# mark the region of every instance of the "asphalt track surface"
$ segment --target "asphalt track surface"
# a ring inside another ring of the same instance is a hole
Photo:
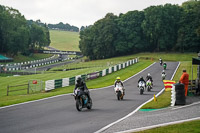
[[[131,133],[137,131],[141,131],[141,130],[154,128],[164,126],[175,124],[187,121],[196,120],[200,120],[200,102],[199,100],[200,98],[197,98],[198,102],[195,102],[191,104],[183,106],[178,106],[170,107],[153,111],[146,112],[142,111],[139,111],[132,115],[126,119],[105,130],[103,133],[115,133],[119,132],[124,133]],[[187,97],[187,99],[191,97]]]
[[[36,67],[38,68],[31,68],[25,70],[27,71],[45,71],[54,67],[60,66],[72,63],[77,61],[79,60],[72,60],[70,61],[66,61],[53,64],[50,64],[46,66]],[[53,50],[58,50],[54,48],[52,48],[54,47],[47,46],[48,49]],[[68,58],[68,55],[62,55],[63,57],[61,58],[65,59]],[[44,61],[40,63],[44,63],[47,61]]]
[[[77,112],[75,105],[75,101],[73,97],[69,95],[66,95],[48,99],[15,106],[0,109],[0,133],[38,133],[79,133],[77,132],[86,133],[92,133],[113,122],[125,116],[134,110],[143,103],[153,97],[153,95],[158,93],[164,86],[161,80],[161,71],[164,69],[157,62],[150,67],[139,74],[131,78],[124,83],[126,90],[126,94],[124,100],[118,101],[113,89],[113,86],[101,89],[91,90],[91,97],[93,101],[93,107],[91,111],[86,109],[81,112]],[[143,95],[140,95],[137,86],[137,82],[140,76],[146,77],[147,73],[151,73],[154,81],[154,89],[150,92],[145,91]],[[170,79],[174,72],[179,62],[167,62],[167,68],[166,72],[167,76],[166,79]]]
[[[36,71],[34,70],[39,71],[45,71],[54,67],[60,66],[72,63],[76,61],[77,60],[73,60],[69,61],[66,61],[53,64],[52,64],[45,66],[35,68],[31,68],[25,70],[27,71]]]

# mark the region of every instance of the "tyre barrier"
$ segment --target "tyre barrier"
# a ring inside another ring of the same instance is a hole
[[[172,85],[171,94],[171,106],[180,105],[185,105],[186,104],[185,95],[184,84],[182,84],[176,83],[178,84],[174,84]]]
[[[176,83],[178,84],[173,84],[171,91],[171,106],[180,105],[185,105],[186,104],[185,95],[184,84]]]
[[[81,77],[84,81],[94,79],[100,77],[105,76],[121,69],[126,68],[126,67],[134,64],[138,62],[139,61],[137,57],[136,59],[130,60],[125,63],[119,64],[111,67],[107,69],[105,69],[101,71],[90,73],[88,74],[78,75],[74,77],[59,79],[53,80],[49,80],[45,82],[45,91],[53,90],[54,89],[68,86],[73,85],[75,85],[77,77]]]
[[[186,103],[185,97],[185,93],[184,84],[183,84],[178,83],[174,85],[175,87],[176,94],[176,98],[175,105],[185,105]]]
[[[176,98],[176,94],[175,87],[176,86],[172,85],[171,94],[171,106],[174,106],[175,104]]]

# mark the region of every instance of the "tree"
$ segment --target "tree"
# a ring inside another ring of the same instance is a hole
[[[94,36],[92,35],[94,35],[93,26],[89,27],[88,27],[84,30],[80,31],[80,36],[79,47],[83,55],[84,55],[90,58],[90,59],[94,59],[93,47],[92,45]]]
[[[80,49],[84,55],[88,56],[91,59],[102,59],[110,57],[115,56],[116,53],[115,50],[114,42],[116,38],[118,32],[116,18],[118,17],[111,13],[108,13],[104,18],[98,21],[92,26],[87,27],[86,29],[80,32],[80,40],[81,38],[79,45]]]
[[[36,49],[40,49],[46,46],[49,46],[50,42],[49,36],[49,32],[47,28],[48,27],[43,27],[36,25],[38,24],[33,23],[31,26],[30,33],[30,49],[32,50]]]
[[[182,12],[181,8],[177,5],[165,4],[167,5],[161,6],[152,6],[148,8],[145,9],[145,19],[142,24],[143,30],[146,36],[149,43],[149,49],[151,49],[151,51],[168,51],[173,48],[176,43],[177,38],[177,34],[179,26],[179,24],[181,13]]]
[[[198,32],[200,25],[200,1],[195,0],[191,0],[186,2],[185,1],[182,5],[182,9],[183,7],[184,12],[181,19],[180,23],[181,27],[179,28],[178,33],[177,49],[181,49],[182,52],[187,51],[193,51],[198,52],[200,49],[200,37],[198,33],[200,32]]]
[[[145,41],[144,41],[143,37],[143,32],[141,26],[142,23],[144,19],[144,12],[142,11],[131,11],[125,14],[121,14],[118,19],[117,24],[119,31],[116,38],[115,45],[116,53],[117,51],[118,55],[123,54],[129,54],[138,51],[142,49],[144,50]]]
[[[121,14],[118,16],[113,15],[112,13],[108,13],[104,18],[99,20],[93,25],[88,28],[81,27],[79,47],[83,54],[87,56],[91,59],[98,59],[107,58],[120,55],[130,54],[138,52],[152,52],[156,51],[160,52],[165,51],[190,51],[195,52],[200,50],[200,9],[200,1],[196,0],[191,0],[186,2],[181,6],[169,4],[162,5],[156,6],[151,6],[147,8],[143,11],[130,11],[125,14]]]
[[[29,33],[28,27],[26,23],[26,19],[21,14],[19,11],[8,7],[0,6],[0,20],[1,18],[0,25],[0,32],[1,36],[0,40],[1,44],[1,48],[0,52],[3,52],[10,53],[12,57],[13,56],[18,54],[18,52],[23,51],[27,46],[28,48],[28,36],[27,36]]]
[[[51,29],[56,29],[61,30],[72,31],[79,32],[79,28],[77,27],[72,25],[71,27],[71,25],[67,23],[65,24],[61,22],[57,24],[48,24],[48,27]]]

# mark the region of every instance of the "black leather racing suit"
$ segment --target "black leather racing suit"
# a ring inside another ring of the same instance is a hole
[[[79,88],[81,92],[87,95],[90,101],[90,94],[85,82],[81,81],[80,83],[76,83],[74,91],[75,93],[75,90]]]

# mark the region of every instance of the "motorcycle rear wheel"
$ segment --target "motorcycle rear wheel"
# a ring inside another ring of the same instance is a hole
[[[91,101],[88,101],[87,105],[87,109],[92,109],[92,99],[89,100]]]

